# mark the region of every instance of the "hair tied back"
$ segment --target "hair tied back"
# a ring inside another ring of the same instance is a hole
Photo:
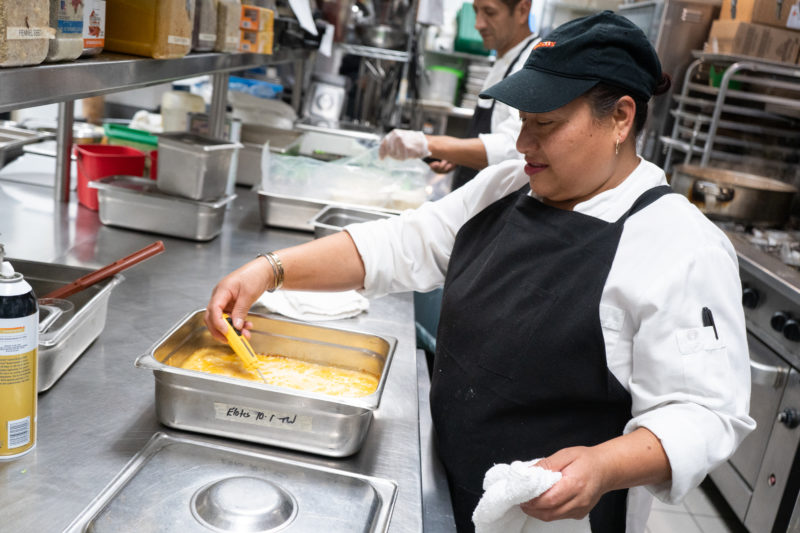
[[[654,91],[654,95],[660,95],[666,93],[670,88],[672,83],[670,75],[666,73],[662,73],[662,77],[660,81],[656,87]]]

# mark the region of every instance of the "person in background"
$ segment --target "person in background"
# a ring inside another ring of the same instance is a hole
[[[644,32],[627,19],[607,11],[563,24],[534,48],[522,69],[481,94],[518,108],[522,126],[516,145],[524,157],[488,167],[468,183],[439,200],[389,219],[346,226],[345,231],[254,259],[219,281],[208,303],[205,320],[214,337],[224,342],[223,312],[231,313],[235,327],[247,327],[246,312],[264,290],[359,290],[369,296],[444,286],[430,401],[438,452],[447,474],[458,532],[468,533],[487,470],[495,464],[543,458],[538,465],[563,475],[549,490],[520,506],[524,512],[545,522],[588,517],[592,533],[644,533],[653,494],[666,503],[679,503],[711,470],[731,456],[756,423],[749,417],[750,369],[737,256],[727,236],[682,195],[672,193],[663,170],[636,154],[636,137],[643,129],[650,97],[666,92],[671,84]]]
[[[474,112],[465,138],[440,135],[426,135],[419,131],[394,129],[382,140],[379,150],[380,157],[391,157],[396,159],[423,158],[429,157],[438,159],[429,165],[436,172],[445,173],[455,170],[452,183],[453,191],[474,177],[478,170],[511,158],[521,157],[514,146],[520,127],[518,113],[507,105],[490,100],[480,100]],[[495,49],[498,55],[482,88],[488,88],[521,68],[537,39],[531,32],[529,25],[531,0],[474,0],[473,5],[476,16],[475,27],[481,35],[485,49]]]

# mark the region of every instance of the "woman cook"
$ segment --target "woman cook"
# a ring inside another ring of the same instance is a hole
[[[484,473],[494,464],[545,457],[541,466],[562,473],[562,479],[541,496],[521,505],[527,514],[548,521],[589,515],[593,533],[643,532],[653,494],[664,502],[677,502],[732,453],[755,424],[749,416],[748,354],[736,255],[726,236],[682,196],[671,193],[662,170],[635,154],[635,136],[642,128],[649,98],[669,85],[646,35],[626,19],[608,11],[561,25],[534,48],[522,69],[481,94],[517,108],[523,124],[516,147],[525,157],[490,167],[447,197],[391,219],[349,226],[343,232],[253,260],[219,281],[207,306],[206,323],[219,340],[227,326],[221,314],[229,311],[239,328],[249,308],[264,290],[282,287],[291,290],[360,290],[370,296],[409,290],[426,291],[445,285],[431,389],[431,406],[441,459],[447,472],[459,532],[472,531],[470,517],[480,497]]]

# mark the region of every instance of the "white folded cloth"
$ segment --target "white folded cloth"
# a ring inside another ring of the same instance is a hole
[[[519,505],[541,495],[561,479],[561,473],[534,466],[540,459],[529,461],[515,461],[510,464],[496,464],[486,472],[483,485],[484,493],[475,510],[472,518],[478,533],[590,533],[589,519],[576,520],[568,519],[551,522],[544,522],[529,516],[522,511]]]
[[[272,293],[264,292],[257,302],[271,311],[294,319],[308,321],[317,321],[334,320],[353,317],[369,309],[369,300],[354,290],[340,292],[277,291]]]

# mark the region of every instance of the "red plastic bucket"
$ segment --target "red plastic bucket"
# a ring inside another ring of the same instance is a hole
[[[150,177],[153,181],[157,179],[157,172],[158,150],[153,150],[149,152],[150,160]]]
[[[77,172],[78,176],[77,189],[79,203],[93,210],[98,210],[97,190],[89,187],[89,182],[105,177],[115,175],[122,175],[143,176],[146,156],[143,152],[127,146],[105,145],[93,145],[76,145],[77,161]]]

